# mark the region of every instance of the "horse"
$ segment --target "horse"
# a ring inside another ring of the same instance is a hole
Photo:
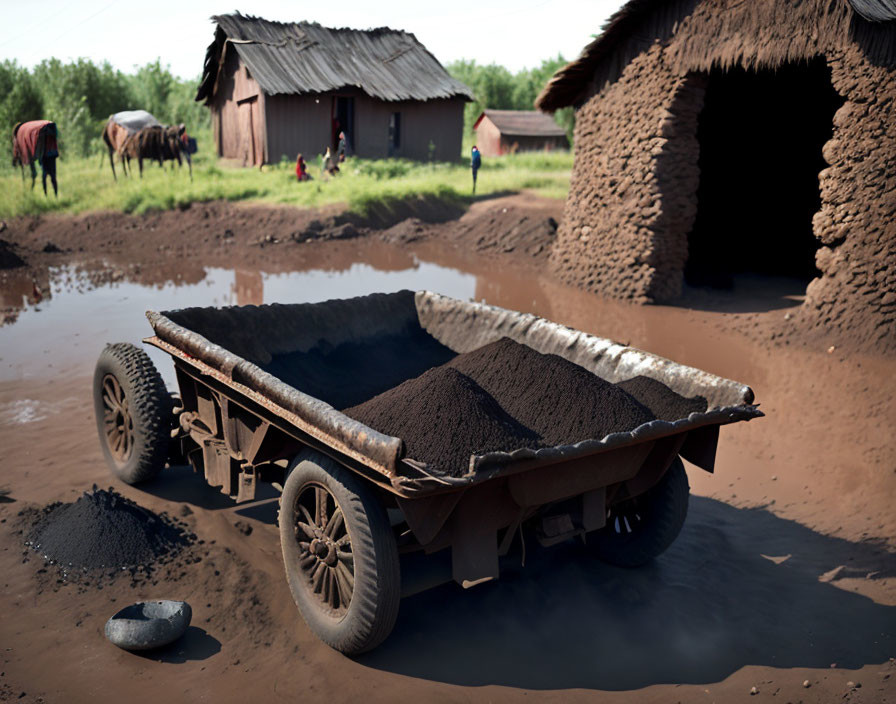
[[[104,128],[102,137],[108,149],[113,176],[117,180],[114,161],[114,153],[119,155],[123,172],[127,175],[131,159],[137,159],[140,173],[142,177],[144,159],[157,160],[161,166],[165,160],[177,160],[179,166],[182,166],[182,154],[186,158],[192,179],[192,166],[184,124],[173,127],[163,126],[148,112],[140,110],[117,112],[110,117]]]
[[[157,119],[151,114],[144,110],[130,110],[116,113],[110,116],[103,130],[102,138],[107,147],[114,179],[117,180],[114,161],[114,154],[118,154],[120,159],[123,172],[127,175],[125,148],[128,141],[141,130],[147,127],[161,126]]]
[[[185,125],[171,127],[163,126],[156,126],[144,127],[125,141],[121,149],[122,158],[130,166],[131,159],[137,160],[141,178],[143,171],[143,160],[156,160],[163,168],[165,161],[177,161],[180,168],[185,157],[187,161],[192,181],[192,168],[190,155],[184,145]]]
[[[25,178],[24,166],[29,164],[32,178],[31,188],[34,189],[36,177],[35,161],[41,165],[43,190],[47,196],[47,177],[50,177],[55,196],[58,197],[58,187],[56,173],[56,160],[59,154],[57,141],[58,131],[55,122],[44,120],[38,120],[15,124],[12,136],[12,166],[21,166],[23,182]]]

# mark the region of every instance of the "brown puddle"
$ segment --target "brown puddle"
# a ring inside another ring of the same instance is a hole
[[[143,311],[195,306],[315,301],[403,289],[425,289],[535,314],[587,332],[619,341],[752,386],[766,418],[722,430],[716,476],[691,471],[693,489],[741,505],[768,504],[815,527],[857,535],[896,535],[896,517],[885,507],[886,497],[896,495],[896,459],[891,430],[895,423],[893,361],[776,344],[742,332],[798,304],[797,289],[785,281],[743,281],[746,295],[693,293],[684,306],[638,306],[606,299],[555,282],[532,268],[501,265],[433,241],[402,247],[365,239],[304,244],[299,267],[294,258],[269,264],[266,271],[251,267],[205,268],[188,261],[175,268],[170,260],[128,268],[73,266],[49,269],[46,282],[38,285],[50,294],[35,302],[25,281],[4,292],[5,300],[22,301],[17,319],[0,328],[0,383],[88,375],[104,342],[137,341],[151,333]],[[161,352],[149,351],[170,382],[170,364]],[[847,518],[828,509],[835,504],[848,510]],[[37,407],[24,415],[41,413]]]

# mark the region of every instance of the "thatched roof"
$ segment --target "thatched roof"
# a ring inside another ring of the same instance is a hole
[[[536,100],[535,106],[546,112],[552,112],[562,107],[579,104],[592,81],[612,80],[632,57],[649,48],[656,40],[664,41],[677,31],[681,22],[693,12],[699,0],[630,0],[607,20],[600,35],[584,48],[579,58],[559,70],[551,79]],[[852,29],[853,36],[876,43],[874,49],[890,60],[895,44],[887,37],[882,37],[878,23],[896,20],[896,0],[846,0],[846,2],[826,3],[825,14],[847,17],[852,9],[859,23],[866,26]],[[730,3],[731,9],[719,11],[718,25],[738,29],[732,33],[743,45],[750,41],[743,37],[742,21],[746,13],[751,13],[751,2]],[[792,37],[790,51],[794,51],[799,43],[798,38]],[[779,12],[788,12],[790,3],[781,3]],[[765,22],[775,22],[774,17],[768,17]],[[811,5],[816,4],[807,2],[803,12]],[[726,45],[725,50],[731,53],[732,47]],[[709,42],[718,34],[705,38]],[[892,29],[889,25],[884,31]]]
[[[233,47],[266,95],[321,93],[352,87],[359,88],[372,97],[388,101],[411,100],[426,100],[459,96],[472,100],[472,92],[468,87],[451,77],[438,61],[412,34],[384,27],[369,30],[335,29],[308,22],[282,23],[236,13],[211,17],[217,25],[214,40],[207,50],[203,75],[196,99],[209,101],[213,94],[218,72],[226,55],[226,45]]]
[[[491,120],[504,136],[566,137],[566,131],[561,127],[547,114],[536,111],[501,110],[485,109],[474,124],[474,130],[485,116]]]

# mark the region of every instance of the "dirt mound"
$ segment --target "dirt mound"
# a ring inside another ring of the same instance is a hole
[[[439,468],[447,474],[458,476],[466,473],[471,455],[494,451],[539,446],[537,435],[506,413],[496,401],[469,377],[448,366],[442,366],[430,370],[418,377],[407,381],[359,405],[345,410],[347,415],[380,431],[404,439],[408,457]]]
[[[13,250],[13,245],[5,240],[0,239],[0,270],[5,269],[10,269],[20,267],[25,265],[25,261]]]
[[[681,396],[664,384],[648,377],[638,376],[615,385],[633,397],[643,405],[648,408],[657,419],[672,421],[687,418],[690,413],[701,413],[707,410],[707,401],[703,396],[687,397]]]
[[[52,504],[46,508],[27,535],[26,544],[43,555],[45,559],[66,569],[78,569],[123,568],[149,565],[163,557],[175,554],[190,543],[190,539],[181,528],[164,515],[157,515],[127,499],[113,490],[100,490],[94,486],[93,491],[85,492],[76,502]]]
[[[628,431],[655,418],[654,414],[619,387],[596,376],[583,368],[556,355],[545,355],[507,338],[502,339],[456,358],[448,364],[471,378],[494,397],[497,402],[518,421],[538,433],[546,445],[570,444],[589,439],[600,439],[613,432]]]

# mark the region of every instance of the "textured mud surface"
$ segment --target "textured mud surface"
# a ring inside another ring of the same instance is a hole
[[[408,458],[425,462],[444,473],[459,476],[468,472],[470,455],[525,447],[539,447],[538,435],[509,415],[494,399],[469,377],[450,367],[438,367],[345,411],[350,416],[382,432],[404,439]]]
[[[445,366],[432,370],[344,412],[379,431],[405,439],[408,457],[426,462],[447,473],[458,475],[466,472],[471,454],[568,444],[590,439],[600,439],[613,432],[628,431],[655,418],[648,409],[615,385],[556,355],[545,355],[505,337],[477,350],[457,356]]]
[[[515,418],[538,433],[545,445],[569,444],[588,439],[600,439],[613,432],[627,431],[654,419],[650,411],[620,389],[575,364],[555,355],[545,355],[507,338],[455,358],[450,364],[475,380],[494,397]]]
[[[701,413],[707,411],[707,402],[705,398],[698,396],[689,398],[680,395],[664,384],[648,377],[638,376],[615,385],[623,390],[649,409],[655,418],[668,421],[672,421],[687,418],[690,413]]]

